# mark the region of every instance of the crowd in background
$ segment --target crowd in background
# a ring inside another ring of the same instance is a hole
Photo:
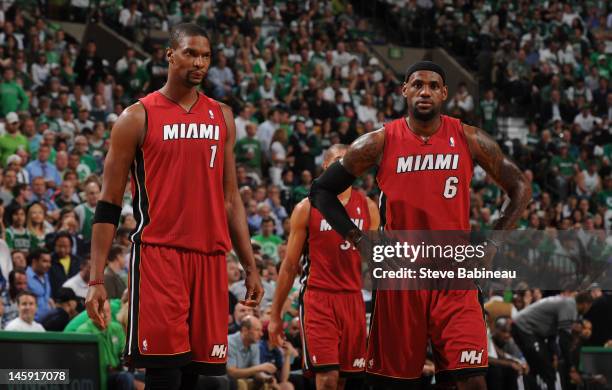
[[[167,29],[177,22],[195,21],[210,29],[214,56],[202,91],[234,108],[237,135],[236,152],[238,182],[266,295],[260,307],[254,310],[237,303],[245,294],[240,266],[232,252],[228,256],[229,296],[228,333],[254,344],[251,361],[234,360],[230,341],[230,364],[253,366],[274,376],[278,388],[303,387],[303,379],[292,374],[300,369],[301,343],[299,333],[297,280],[285,308],[288,345],[277,351],[268,347],[265,328],[280,263],[284,257],[289,229],[288,220],[295,204],[307,196],[312,180],[320,173],[323,150],[336,143],[347,144],[407,112],[401,90],[403,80],[371,53],[367,42],[377,21],[358,13],[364,2],[329,1],[201,1],[143,2],[103,1],[98,8],[89,7],[89,0],[65,2],[68,17],[77,22],[92,17],[104,22],[129,39],[142,39],[143,28]],[[132,47],[114,64],[98,55],[95,42],[78,42],[35,11],[26,16],[21,8],[4,1],[0,17],[0,118],[0,238],[0,311],[2,328],[99,332],[81,311],[89,276],[89,246],[93,213],[100,194],[102,169],[112,126],[125,107],[164,84],[168,67],[163,46],[153,47],[148,58],[140,58]],[[533,198],[518,227],[543,230],[552,234],[561,230],[609,232],[612,221],[612,145],[609,128],[612,113],[610,35],[612,15],[606,2],[581,2],[387,1],[394,29],[413,45],[443,45],[475,71],[483,91],[472,97],[463,83],[445,104],[445,112],[480,126],[498,139],[504,151],[516,161],[532,183]],[[121,320],[125,325],[125,291],[130,248],[129,233],[135,226],[128,186],[115,246],[109,255],[105,278],[111,300],[108,315],[120,319],[113,331],[121,335]],[[475,168],[471,198],[471,222],[474,229],[489,230],[499,216],[505,196],[480,167]],[[497,127],[498,117],[511,114],[524,115],[528,124],[526,142],[508,139]],[[108,362],[117,387],[139,384],[123,370],[118,345],[109,346]],[[519,311],[540,298],[524,285],[521,292],[501,297]],[[376,201],[379,193],[373,170],[362,177],[355,186]],[[496,340],[507,339],[504,320],[490,326]],[[612,327],[610,317],[592,319],[593,332]],[[524,374],[524,364],[512,368]],[[583,334],[570,326],[570,334]],[[423,372],[431,373],[430,361]],[[612,339],[603,337],[597,346]]]

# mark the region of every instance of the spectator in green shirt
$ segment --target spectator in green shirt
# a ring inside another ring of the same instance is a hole
[[[575,174],[577,169],[576,160],[568,154],[568,147],[567,143],[561,143],[559,146],[559,155],[553,157],[551,161],[551,167],[567,179],[572,178]]]
[[[108,369],[108,388],[125,389],[132,389],[134,380],[133,374],[122,370],[121,357],[125,343],[125,333],[123,327],[116,321],[112,319],[110,305],[107,299],[104,304],[104,319],[106,326],[104,329],[98,328],[90,318],[76,329],[76,333],[80,333],[97,335],[100,341],[101,357],[101,364]]]
[[[24,90],[14,79],[14,73],[13,69],[7,67],[4,71],[4,81],[0,85],[0,110],[2,115],[6,115],[8,113],[18,111],[25,111],[28,109],[29,99]]]
[[[598,195],[598,199],[599,205],[608,209],[612,209],[612,176],[607,176],[604,183],[604,188]]]
[[[575,159],[568,154],[568,147],[567,143],[563,142],[559,146],[559,155],[555,155],[551,160],[550,165],[552,172],[555,176],[556,191],[558,196],[563,199],[567,197],[569,184],[573,179],[577,171],[577,164]]]
[[[293,204],[297,204],[303,199],[308,196],[310,189],[312,181],[312,175],[309,170],[304,170],[301,175],[301,184],[295,187],[292,192]]]
[[[6,134],[0,137],[0,163],[4,168],[6,165],[7,159],[10,155],[15,154],[20,149],[27,151],[29,151],[29,143],[26,137],[21,134],[19,130],[19,116],[14,112],[9,112],[6,116]]]
[[[261,230],[261,234],[253,236],[253,240],[261,244],[262,249],[262,253],[268,255],[275,263],[279,263],[278,252],[278,247],[283,241],[281,238],[274,234],[275,228],[275,222],[273,218],[269,217],[265,217],[262,219]]]
[[[250,122],[245,125],[247,136],[237,141],[235,147],[236,161],[246,166],[251,170],[256,171],[261,177],[261,171],[262,153],[260,141],[256,138],[257,126],[253,123]]]

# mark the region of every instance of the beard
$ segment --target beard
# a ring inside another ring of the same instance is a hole
[[[427,111],[419,111],[417,107],[413,106],[414,107],[410,107],[409,112],[411,116],[417,120],[422,122],[426,122],[430,121],[440,114],[440,107],[434,106],[429,110]]]

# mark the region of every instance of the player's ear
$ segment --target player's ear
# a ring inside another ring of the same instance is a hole
[[[173,54],[173,49],[170,47],[169,46],[166,50],[166,55],[168,63],[174,63]]]
[[[408,93],[407,93],[409,86],[407,81],[403,83],[402,88],[402,95],[406,98],[408,97]]]
[[[448,89],[447,85],[444,85],[443,88],[442,92],[443,94],[443,101],[446,101],[448,97]]]

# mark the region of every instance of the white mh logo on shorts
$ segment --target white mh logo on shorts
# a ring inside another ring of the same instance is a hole
[[[353,367],[358,368],[365,368],[366,363],[365,362],[365,358],[356,358],[353,363]]]
[[[465,350],[461,352],[460,363],[468,363],[472,365],[477,364],[482,364],[482,357],[484,350],[480,350],[480,353],[476,350]]]
[[[211,353],[211,357],[224,358],[225,358],[227,351],[227,346],[223,344],[217,344],[213,346],[213,349]]]

